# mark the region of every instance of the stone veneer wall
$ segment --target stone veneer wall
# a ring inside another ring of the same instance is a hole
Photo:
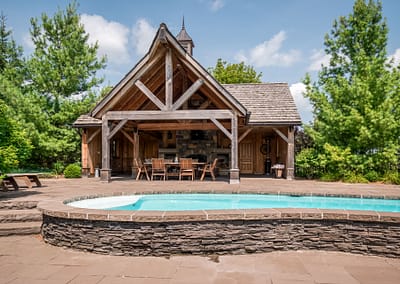
[[[207,161],[211,161],[215,158],[213,155],[214,150],[217,149],[217,136],[216,131],[211,130],[207,131],[201,131],[203,138],[202,140],[198,140],[192,139],[190,130],[183,130],[181,131],[177,131],[176,138],[176,146],[178,153],[178,157],[186,157],[189,155],[198,154],[203,155],[207,157]]]
[[[332,220],[277,219],[273,220],[233,220],[165,222],[129,222],[90,220],[70,219],[44,215],[42,233],[46,242],[54,245],[103,254],[141,256],[164,256],[180,254],[210,255],[215,254],[238,254],[264,252],[279,250],[294,250],[313,249],[377,255],[389,257],[400,257],[400,224],[387,222]]]

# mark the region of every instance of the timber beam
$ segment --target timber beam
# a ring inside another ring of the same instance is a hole
[[[213,123],[209,122],[190,122],[192,123],[183,122],[173,123],[165,122],[163,123],[138,123],[137,125],[137,129],[140,130],[154,131],[167,130],[216,130],[220,129]],[[231,127],[231,123],[229,122],[220,122],[221,125],[226,129],[230,129]]]
[[[108,138],[109,140],[124,126],[128,120],[129,119],[124,119],[120,121],[112,130],[107,136],[107,140]]]
[[[131,120],[191,120],[216,119],[232,119],[235,115],[229,110],[177,110],[175,111],[109,111],[104,117],[104,119],[109,120],[122,120],[126,119]]]

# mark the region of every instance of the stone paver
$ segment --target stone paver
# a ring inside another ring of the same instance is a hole
[[[323,251],[287,251],[235,256],[231,255],[203,257],[197,256],[173,256],[169,258],[145,257],[125,257],[91,254],[52,246],[44,243],[39,235],[21,236],[0,237],[0,283],[129,283],[203,283],[259,283],[278,284],[295,283],[299,284],[320,283],[400,283],[400,259],[396,259]],[[388,185],[359,185],[336,183],[324,183],[312,181],[292,181],[256,178],[243,178],[240,185],[229,185],[225,180],[198,182],[180,182],[174,181],[160,182],[132,181],[132,179],[117,179],[109,184],[93,179],[67,180],[42,180],[44,187],[13,193],[0,193],[0,201],[25,200],[40,201],[103,193],[144,191],[149,192],[170,190],[237,192],[241,191],[300,192],[400,196],[400,187]]]
[[[280,284],[285,283],[365,283],[400,283],[400,259],[390,259],[386,258],[333,252],[317,251],[298,251],[278,252],[232,256],[209,257],[189,256],[175,256],[168,258],[146,257],[130,257],[99,255],[75,251],[47,245],[38,236],[14,236],[0,238],[0,283],[140,283],[256,283]]]

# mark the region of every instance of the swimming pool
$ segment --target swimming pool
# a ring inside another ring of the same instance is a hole
[[[398,196],[378,196],[377,198],[349,196],[324,197],[317,193],[305,195],[276,193],[216,194],[211,192],[193,193],[179,191],[163,194],[137,191],[135,192],[114,192],[108,196],[95,194],[64,199],[43,201],[37,206],[43,213],[42,236],[46,242],[57,246],[68,247],[80,250],[105,254],[137,256],[163,256],[187,254],[194,255],[258,253],[279,250],[319,249],[395,257],[400,258],[400,217]],[[153,199],[150,203],[165,203],[166,207],[142,209],[148,198]],[[195,198],[197,205],[189,201],[185,211],[175,205],[188,203],[184,198]],[[203,200],[211,209],[199,209],[199,200]],[[225,199],[229,200],[227,209],[218,210]],[[138,210],[126,210],[136,206],[142,208]],[[348,208],[346,209],[326,209],[328,203],[331,208]],[[267,205],[261,201],[272,198]],[[244,208],[244,204],[251,204],[249,209]],[[167,202],[162,199],[166,197],[171,199]],[[396,212],[383,212],[391,210]]]
[[[76,201],[68,204],[75,207],[95,209],[118,210],[149,211],[180,211],[203,210],[247,209],[278,208],[305,208],[351,210],[362,210],[386,212],[400,212],[400,200],[392,199],[359,198],[341,197],[311,196],[276,195],[264,194],[157,194],[151,195],[140,195],[122,196],[106,197]]]

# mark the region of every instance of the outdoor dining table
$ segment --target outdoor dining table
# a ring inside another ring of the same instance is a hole
[[[171,171],[167,173],[167,176],[174,176],[178,177],[179,175],[179,169],[180,163],[179,161],[171,160],[164,160],[167,170],[172,168],[173,169],[178,169],[175,171]],[[197,169],[201,166],[205,166],[207,163],[204,162],[192,161],[192,165]],[[151,160],[146,159],[144,163],[143,164],[147,167],[151,168],[152,164]]]

